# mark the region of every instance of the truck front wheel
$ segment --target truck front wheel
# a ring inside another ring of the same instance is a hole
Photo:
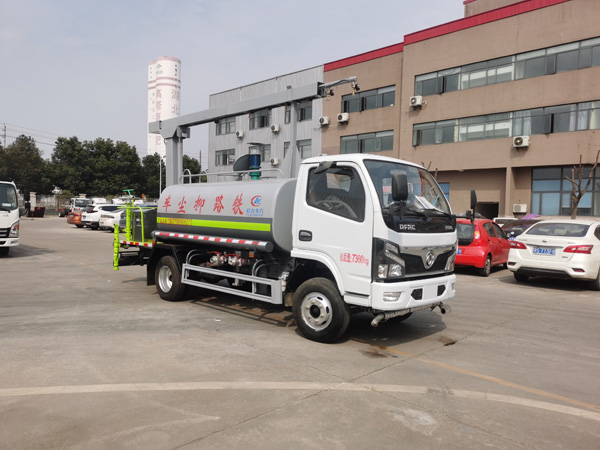
[[[350,322],[350,313],[348,305],[344,302],[335,284],[326,278],[315,278],[306,281],[295,291],[292,309],[296,324],[305,337],[314,341],[326,343],[334,342],[344,334]]]
[[[156,288],[159,295],[162,299],[169,301],[176,301],[181,299],[184,294],[185,286],[181,281],[181,273],[175,258],[171,256],[163,256],[158,262],[155,271]]]

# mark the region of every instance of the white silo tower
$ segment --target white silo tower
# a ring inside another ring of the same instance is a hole
[[[180,116],[181,68],[181,61],[177,58],[166,56],[162,56],[151,62],[148,67],[148,122],[154,122],[159,120],[163,120]],[[161,135],[148,133],[148,154],[154,154],[155,152],[162,156],[166,156],[166,147]]]

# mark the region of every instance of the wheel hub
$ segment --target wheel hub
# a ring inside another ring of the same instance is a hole
[[[172,273],[169,267],[165,265],[160,268],[158,276],[158,282],[160,287],[163,292],[170,292],[172,285]]]
[[[328,326],[332,319],[332,307],[328,298],[321,293],[313,292],[306,295],[302,301],[301,312],[302,310],[302,318],[308,326],[317,331],[324,329]]]

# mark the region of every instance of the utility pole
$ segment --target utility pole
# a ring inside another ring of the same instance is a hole
[[[6,123],[4,123],[3,126],[3,148],[6,148],[6,136],[7,138],[6,131],[7,133]]]

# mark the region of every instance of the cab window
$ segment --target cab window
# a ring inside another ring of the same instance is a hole
[[[310,169],[308,180],[307,201],[308,205],[327,212],[356,221],[360,222],[364,221],[365,211],[365,193],[363,184],[357,172],[352,167],[341,167],[333,166],[324,171],[317,173],[315,169]]]

